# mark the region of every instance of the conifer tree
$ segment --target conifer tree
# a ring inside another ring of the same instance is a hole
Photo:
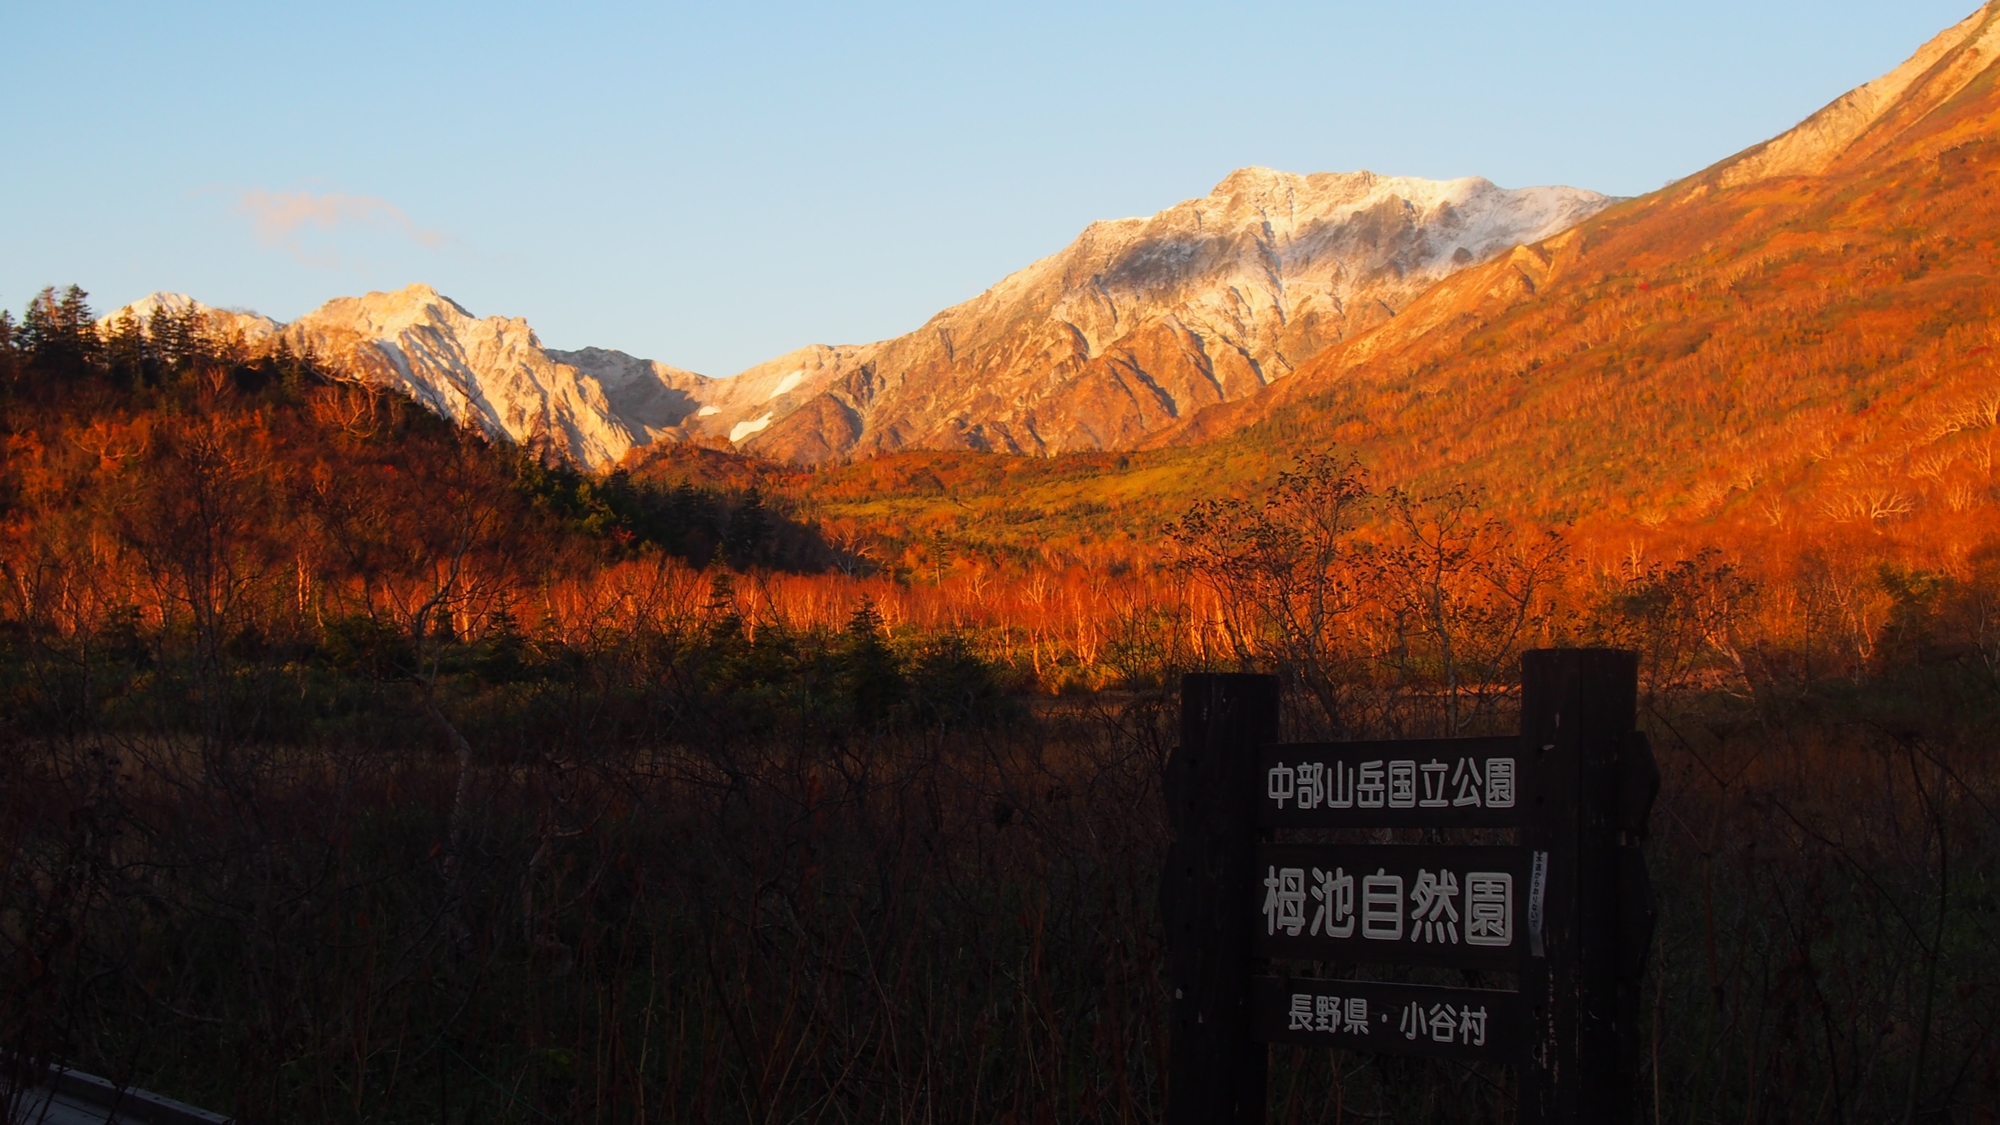
[[[906,697],[908,685],[895,654],[885,641],[883,620],[871,597],[864,596],[850,617],[844,654],[846,680],[856,719],[863,726],[880,726]]]
[[[766,554],[765,547],[770,535],[770,520],[759,488],[753,484],[744,494],[730,516],[724,545],[725,555],[730,564],[740,570],[762,561]]]
[[[104,343],[106,367],[112,376],[129,387],[144,386],[149,378],[149,343],[142,326],[130,309],[125,309],[113,323]]]
[[[12,385],[17,372],[17,343],[18,329],[9,310],[0,309],[0,384]]]
[[[100,365],[102,347],[87,300],[87,293],[72,283],[59,298],[53,287],[46,287],[28,306],[21,324],[22,347],[30,365],[52,373],[73,376],[84,374]]]
[[[733,579],[727,571],[719,571],[712,577],[709,600],[703,611],[707,621],[707,640],[713,646],[725,646],[740,639],[743,632],[743,620],[735,602]]]
[[[206,316],[198,309],[191,307],[177,312],[166,308],[156,309],[149,321],[148,336],[163,368],[176,372],[182,372],[205,360],[214,358],[213,349],[208,346]]]

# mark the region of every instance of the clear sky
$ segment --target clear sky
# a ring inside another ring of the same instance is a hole
[[[1974,0],[1430,0],[1099,3],[552,4],[7,2],[0,4],[0,303],[17,311],[41,285],[80,282],[103,311],[161,288],[290,320],[330,297],[429,281],[479,315],[526,316],[550,347],[606,346],[719,375],[808,343],[862,342],[900,333],[1066,243],[1091,220],[1150,213],[1205,192],[1235,166],[1489,178],[1507,187],[1555,182],[1636,195],[1785,129],[1844,91],[1889,69],[1976,6]]]

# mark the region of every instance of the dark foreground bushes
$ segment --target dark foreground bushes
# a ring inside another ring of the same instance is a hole
[[[844,636],[746,635],[725,616],[700,632],[573,651],[504,637],[440,661],[459,670],[426,683],[372,678],[328,658],[229,665],[232,689],[194,691],[166,643],[128,634],[130,679],[110,711],[31,707],[33,662],[18,658],[1,787],[0,1034],[15,1057],[53,1058],[256,1121],[1143,1121],[1159,1116],[1165,996],[1154,877],[1165,844],[1157,781],[1174,725],[1171,695],[1068,699],[1030,712],[999,694],[977,660],[950,644],[890,646],[863,616]],[[1651,852],[1662,912],[1646,1039],[1646,1116],[1663,1121],[1982,1121],[2000,1099],[2000,903],[1993,682],[1982,666],[1948,662],[1799,687],[1657,695],[1648,723],[1667,774]],[[1278,1121],[1505,1121],[1506,1072],[1283,1049],[1275,1057],[1271,1112]],[[216,738],[198,708],[251,691],[292,717],[256,739]]]

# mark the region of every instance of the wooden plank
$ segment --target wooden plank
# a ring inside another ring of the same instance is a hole
[[[1549,854],[1543,934],[1546,956],[1525,962],[1520,983],[1537,1033],[1527,1052],[1518,1120],[1524,1124],[1630,1122],[1636,1109],[1636,1086],[1630,1054],[1636,1038],[1619,1015],[1620,880],[1624,864],[1620,861],[1621,751],[1631,742],[1636,710],[1636,654],[1614,650],[1564,649],[1531,651],[1523,657],[1523,737],[1535,762],[1532,785],[1525,790],[1534,813],[1522,826],[1522,844]]]
[[[1251,1034],[1251,932],[1246,922],[1260,885],[1250,872],[1256,835],[1252,800],[1258,746],[1277,740],[1278,686],[1275,677],[1238,674],[1195,674],[1183,678],[1181,742],[1169,760],[1165,782],[1172,839],[1162,880],[1161,901],[1174,995],[1171,1012],[1166,1120],[1170,1125],[1261,1125],[1264,1119],[1267,1051]]]

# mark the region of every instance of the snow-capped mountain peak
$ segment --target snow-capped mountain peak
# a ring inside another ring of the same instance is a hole
[[[547,349],[524,318],[480,317],[427,284],[332,300],[288,326],[240,313],[247,338],[276,336],[352,378],[396,389],[462,425],[602,471],[648,443],[696,437],[805,463],[904,448],[968,448],[1030,453],[1127,446],[1200,407],[1254,394],[1333,342],[1379,323],[1449,273],[1558,232],[1609,204],[1606,196],[1562,186],[1508,190],[1476,177],[1439,181],[1362,172],[1302,175],[1255,167],[1230,172],[1210,193],[1147,217],[1092,223],[1075,241],[901,337],[866,345],[810,346],[719,380],[608,348]],[[158,293],[133,309],[195,307],[190,298]]]
[[[156,291],[99,319],[100,330],[112,331],[127,314],[145,331],[156,313],[165,312],[171,315],[183,315],[189,312],[201,313],[211,330],[226,334],[238,332],[246,343],[255,345],[275,337],[284,326],[273,319],[247,310],[215,308],[204,304],[187,295],[172,292]]]
[[[462,425],[475,426],[492,437],[547,450],[590,469],[608,469],[633,448],[660,439],[699,405],[689,393],[710,381],[701,376],[600,348],[567,353],[545,349],[525,318],[479,317],[428,285],[412,285],[398,291],[332,300],[284,329],[285,338],[296,350],[308,350],[351,376],[398,389]]]

